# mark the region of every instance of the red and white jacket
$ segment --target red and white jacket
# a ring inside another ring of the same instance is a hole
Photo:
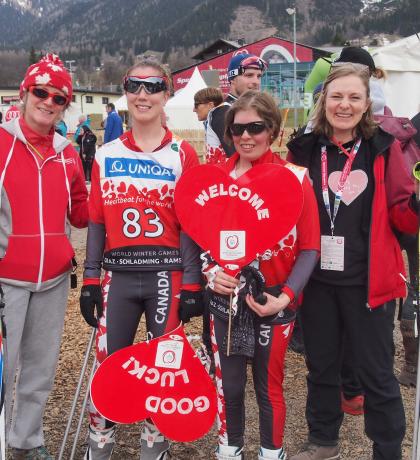
[[[304,202],[301,214],[295,227],[280,241],[274,247],[267,249],[259,261],[259,268],[265,278],[267,288],[282,284],[282,289],[293,301],[299,297],[301,285],[298,290],[294,284],[289,282],[298,256],[304,251],[312,252],[315,257],[311,258],[309,270],[303,270],[308,278],[317,259],[320,249],[320,237],[318,209],[313,189],[306,175],[306,169],[289,163],[270,150],[269,150],[251,165],[266,164],[266,163],[279,164],[288,168],[296,175],[302,184]],[[239,154],[235,153],[225,164],[219,166],[230,174],[239,158]]]
[[[0,281],[10,285],[21,286],[34,291],[45,290],[57,284],[71,268],[71,262],[74,252],[69,240],[70,232],[70,224],[79,228],[87,227],[88,219],[87,195],[82,166],[77,153],[67,140],[57,133],[51,136],[51,145],[46,147],[43,161],[29,148],[21,126],[23,120],[15,119],[0,126]]]

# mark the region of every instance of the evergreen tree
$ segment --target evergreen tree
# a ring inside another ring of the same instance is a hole
[[[29,57],[29,65],[31,65],[37,62],[38,62],[38,58],[37,58],[35,50],[33,46],[32,46],[30,50]]]

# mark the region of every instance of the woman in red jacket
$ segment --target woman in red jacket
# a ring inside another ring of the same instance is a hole
[[[264,254],[242,270],[242,275],[263,290],[266,297],[266,303],[254,293],[255,297],[248,294],[244,297],[239,293],[237,316],[249,317],[250,327],[245,333],[246,342],[243,350],[228,355],[223,344],[227,330],[226,306],[229,302],[229,297],[238,284],[238,280],[216,266],[207,273],[210,283],[209,302],[213,348],[216,366],[216,379],[219,397],[218,415],[219,427],[219,444],[216,455],[219,460],[243,458],[245,417],[244,406],[247,361],[252,355],[254,383],[260,415],[260,433],[261,443],[258,460],[275,459],[284,460],[287,456],[282,444],[285,419],[285,404],[282,389],[284,360],[288,342],[293,328],[297,299],[311,273],[318,258],[319,248],[319,230],[318,213],[312,188],[305,174],[306,169],[291,165],[272,152],[269,147],[277,137],[280,129],[281,116],[275,101],[267,94],[249,90],[237,100],[226,114],[226,137],[235,145],[236,153],[222,166],[235,180],[257,164],[277,164],[289,169],[301,183],[303,194],[303,208],[295,227],[272,248],[267,249]],[[254,351],[247,346],[254,335],[255,339]],[[261,286],[265,278],[265,289]]]
[[[340,374],[343,338],[345,334],[352,350],[355,370],[364,390],[365,432],[373,442],[373,460],[401,460],[401,444],[405,431],[405,417],[398,383],[393,373],[393,326],[396,298],[405,296],[406,291],[403,279],[404,268],[400,249],[392,229],[414,234],[417,230],[413,184],[407,173],[399,143],[390,135],[378,128],[372,117],[371,102],[369,98],[369,68],[359,64],[344,64],[333,68],[326,80],[312,119],[312,130],[297,137],[288,144],[292,161],[308,168],[318,203],[321,229],[321,259],[305,289],[301,312],[308,370],[308,392],[306,414],[309,430],[308,442],[299,454],[293,456],[290,460],[339,459],[338,438],[343,415],[340,398]]]
[[[45,405],[52,387],[59,350],[69,287],[69,274],[72,267],[71,260],[74,254],[70,241],[70,224],[80,228],[85,227],[88,219],[87,194],[80,160],[70,142],[54,131],[55,125],[71,102],[72,92],[71,78],[56,55],[48,55],[29,67],[19,90],[22,102],[21,117],[0,126],[0,278],[5,296],[5,324],[7,331],[5,368],[6,400],[6,417],[10,422],[12,398],[14,394],[13,417],[8,427],[8,443],[13,449],[13,458],[33,458],[52,459],[45,448],[42,421]],[[14,392],[16,366],[19,370]]]

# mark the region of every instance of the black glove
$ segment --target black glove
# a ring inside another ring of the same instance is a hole
[[[245,266],[241,271],[241,277],[243,277],[245,281],[245,285],[241,291],[244,295],[249,294],[253,297],[256,302],[262,305],[265,305],[267,301],[267,296],[264,295],[265,287],[265,279],[263,275],[260,271],[255,268],[251,266]]]
[[[180,297],[180,301],[178,314],[180,319],[184,324],[189,322],[192,317],[201,316],[204,311],[204,299],[202,291],[195,291],[181,290]]]
[[[92,327],[97,328],[98,326],[98,319],[102,316],[103,310],[103,302],[101,286],[99,285],[86,285],[81,287],[80,303],[80,307],[81,313],[86,322]],[[95,315],[95,306],[96,308],[96,318]]]

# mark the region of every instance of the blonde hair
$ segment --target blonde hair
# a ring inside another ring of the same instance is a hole
[[[231,125],[234,123],[234,119],[237,112],[252,109],[259,115],[264,122],[266,126],[271,132],[272,141],[277,138],[280,131],[281,121],[282,120],[280,111],[274,99],[269,94],[262,92],[252,90],[244,93],[238,99],[230,108],[226,114],[225,121],[225,132],[224,136],[227,143],[232,144],[233,142],[233,138],[230,129]]]
[[[320,135],[324,135],[330,139],[333,135],[333,128],[328,121],[326,115],[326,101],[329,84],[333,81],[340,78],[353,75],[359,77],[365,87],[367,99],[369,103],[368,108],[355,128],[358,134],[367,139],[372,137],[377,128],[377,124],[374,120],[370,98],[369,80],[370,76],[369,68],[363,65],[350,63],[346,63],[336,67],[332,67],[324,83],[322,91],[316,104],[311,118],[312,128],[314,133]]]
[[[135,69],[139,68],[150,67],[156,70],[160,74],[159,76],[165,77],[167,81],[168,87],[168,91],[171,95],[173,92],[173,86],[171,72],[169,66],[160,63],[155,60],[151,59],[143,59],[138,61],[129,68],[127,70],[124,76],[125,77],[129,76]]]

